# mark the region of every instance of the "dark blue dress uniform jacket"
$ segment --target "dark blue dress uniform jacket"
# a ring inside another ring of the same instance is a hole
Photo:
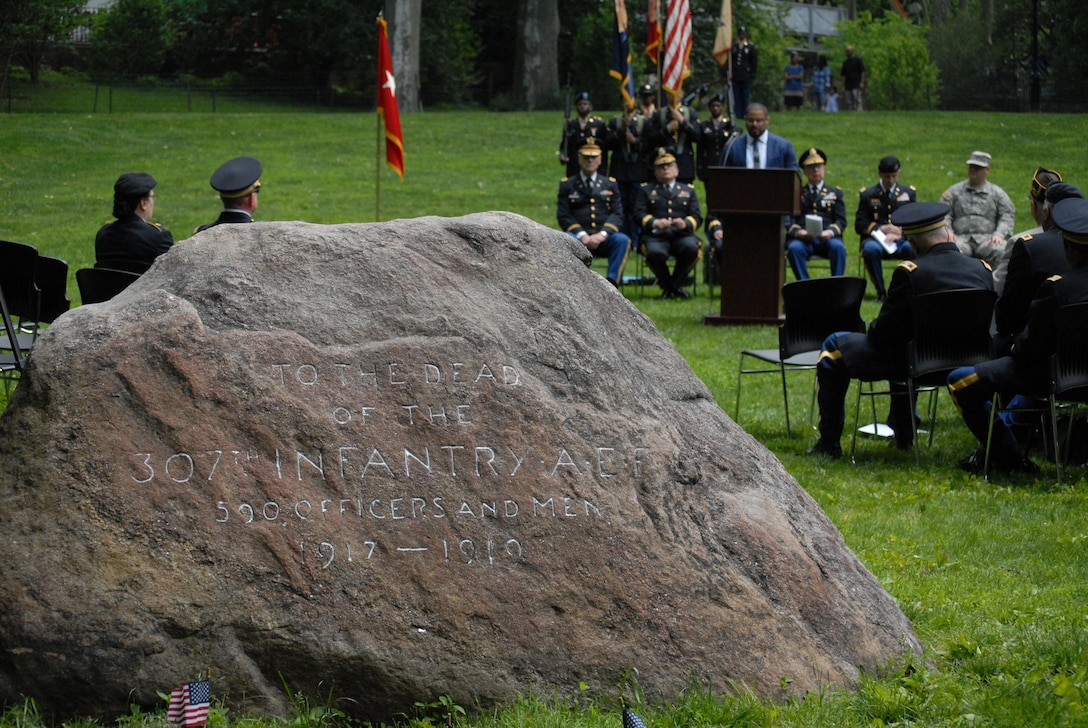
[[[869,326],[867,339],[882,361],[883,367],[901,367],[906,372],[906,348],[913,334],[913,297],[919,295],[957,289],[980,289],[992,291],[994,287],[991,268],[985,262],[962,254],[952,242],[935,245],[924,255],[913,261],[903,261],[894,270],[885,300],[877,317]],[[845,361],[851,362],[851,353],[856,355],[861,347],[854,347],[861,337],[842,337],[840,350]],[[955,316],[956,311],[949,311],[946,315]]]

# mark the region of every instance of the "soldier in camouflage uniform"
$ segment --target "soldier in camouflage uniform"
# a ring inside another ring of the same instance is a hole
[[[968,179],[954,185],[943,193],[941,200],[951,208],[949,221],[956,236],[956,245],[964,254],[984,260],[993,268],[999,265],[1007,238],[1012,234],[1015,217],[1015,208],[1006,191],[986,180],[990,170],[991,154],[975,150],[967,161]]]

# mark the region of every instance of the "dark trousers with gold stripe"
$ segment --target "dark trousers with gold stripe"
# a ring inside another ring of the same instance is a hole
[[[684,280],[697,262],[699,251],[699,240],[695,235],[686,233],[678,233],[670,235],[645,234],[642,239],[648,265],[654,273],[663,291],[670,292],[681,288]],[[671,255],[676,261],[671,275],[668,266],[668,260]]]
[[[1023,381],[1017,376],[1015,362],[1011,357],[1002,357],[986,364],[985,373],[981,375],[975,366],[962,367],[952,371],[948,378],[949,390],[965,424],[979,442],[980,447],[984,447],[988,438],[991,406],[995,392],[1007,393],[1030,390],[1030,383]],[[1009,411],[1000,412],[994,422],[992,452],[996,453],[998,461],[1018,455],[1031,427],[1031,421],[1022,414],[1018,418],[1014,409],[1037,406],[1037,400],[1021,395],[1014,395],[1009,398],[1006,406]]]
[[[829,445],[838,445],[844,429],[845,411],[845,400],[852,378],[867,381],[903,380],[904,364],[875,349],[865,334],[838,331],[825,340],[817,365],[817,373],[820,441]],[[913,432],[910,422],[915,407],[907,399],[905,386],[893,385],[892,392],[901,392],[903,396],[891,396],[889,421],[895,432],[897,446],[908,449],[913,443]]]

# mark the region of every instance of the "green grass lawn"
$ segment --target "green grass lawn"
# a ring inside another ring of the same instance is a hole
[[[807,418],[813,377],[799,373],[790,382],[794,438],[786,437],[777,377],[749,377],[739,423],[776,454],[828,513],[850,545],[911,618],[927,650],[926,660],[883,676],[868,676],[856,692],[801,696],[787,704],[765,703],[747,694],[727,699],[695,689],[671,705],[639,707],[651,727],[739,725],[778,726],[1073,726],[1088,723],[1088,486],[1078,469],[1058,488],[1052,467],[1044,467],[1043,478],[989,483],[960,473],[954,463],[974,446],[945,392],[941,393],[935,443],[916,468],[912,455],[873,441],[859,442],[858,464],[808,458],[803,454],[816,438]],[[562,118],[556,113],[449,112],[403,116],[407,171],[403,183],[379,160],[376,115],[345,113],[179,113],[0,115],[0,238],[35,244],[43,254],[65,258],[72,269],[94,265],[94,232],[110,219],[112,184],[122,171],[148,170],[158,178],[156,216],[180,239],[218,214],[218,201],[207,180],[215,166],[233,155],[252,154],[266,165],[257,219],[339,223],[431,215],[454,216],[491,209],[510,210],[554,227],[555,193],[561,169],[555,158]],[[816,145],[828,154],[828,182],[846,189],[851,222],[859,188],[873,183],[879,158],[893,152],[904,162],[900,181],[917,186],[921,200],[932,200],[965,174],[965,160],[975,148],[994,154],[993,181],[1006,189],[1017,206],[1017,229],[1029,228],[1028,186],[1037,165],[1055,168],[1078,184],[1088,116],[928,113],[772,114],[772,130],[791,139],[799,150]],[[624,292],[680,351],[726,411],[733,415],[739,350],[777,345],[773,327],[703,327],[702,316],[718,308],[703,285],[691,301],[659,301],[655,290],[626,287]],[[573,701],[531,695],[504,710],[459,722],[479,726],[618,726],[615,685],[590,685]],[[38,725],[31,705],[10,710],[0,725]],[[856,271],[857,238],[850,234],[848,272]],[[879,310],[870,292],[862,312],[869,321]],[[162,722],[160,716],[128,716],[122,722]],[[218,712],[212,718],[221,725],[239,718]],[[72,274],[68,287],[74,306],[79,298]],[[380,213],[376,212],[376,184],[381,179]],[[579,686],[556,686],[566,694]]]

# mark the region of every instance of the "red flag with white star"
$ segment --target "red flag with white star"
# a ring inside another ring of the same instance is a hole
[[[404,176],[404,154],[403,139],[396,96],[396,86],[388,43],[387,22],[380,16],[377,20],[379,27],[378,62],[377,82],[378,90],[377,112],[384,120],[386,144],[386,159],[388,166],[396,172],[402,180]]]

